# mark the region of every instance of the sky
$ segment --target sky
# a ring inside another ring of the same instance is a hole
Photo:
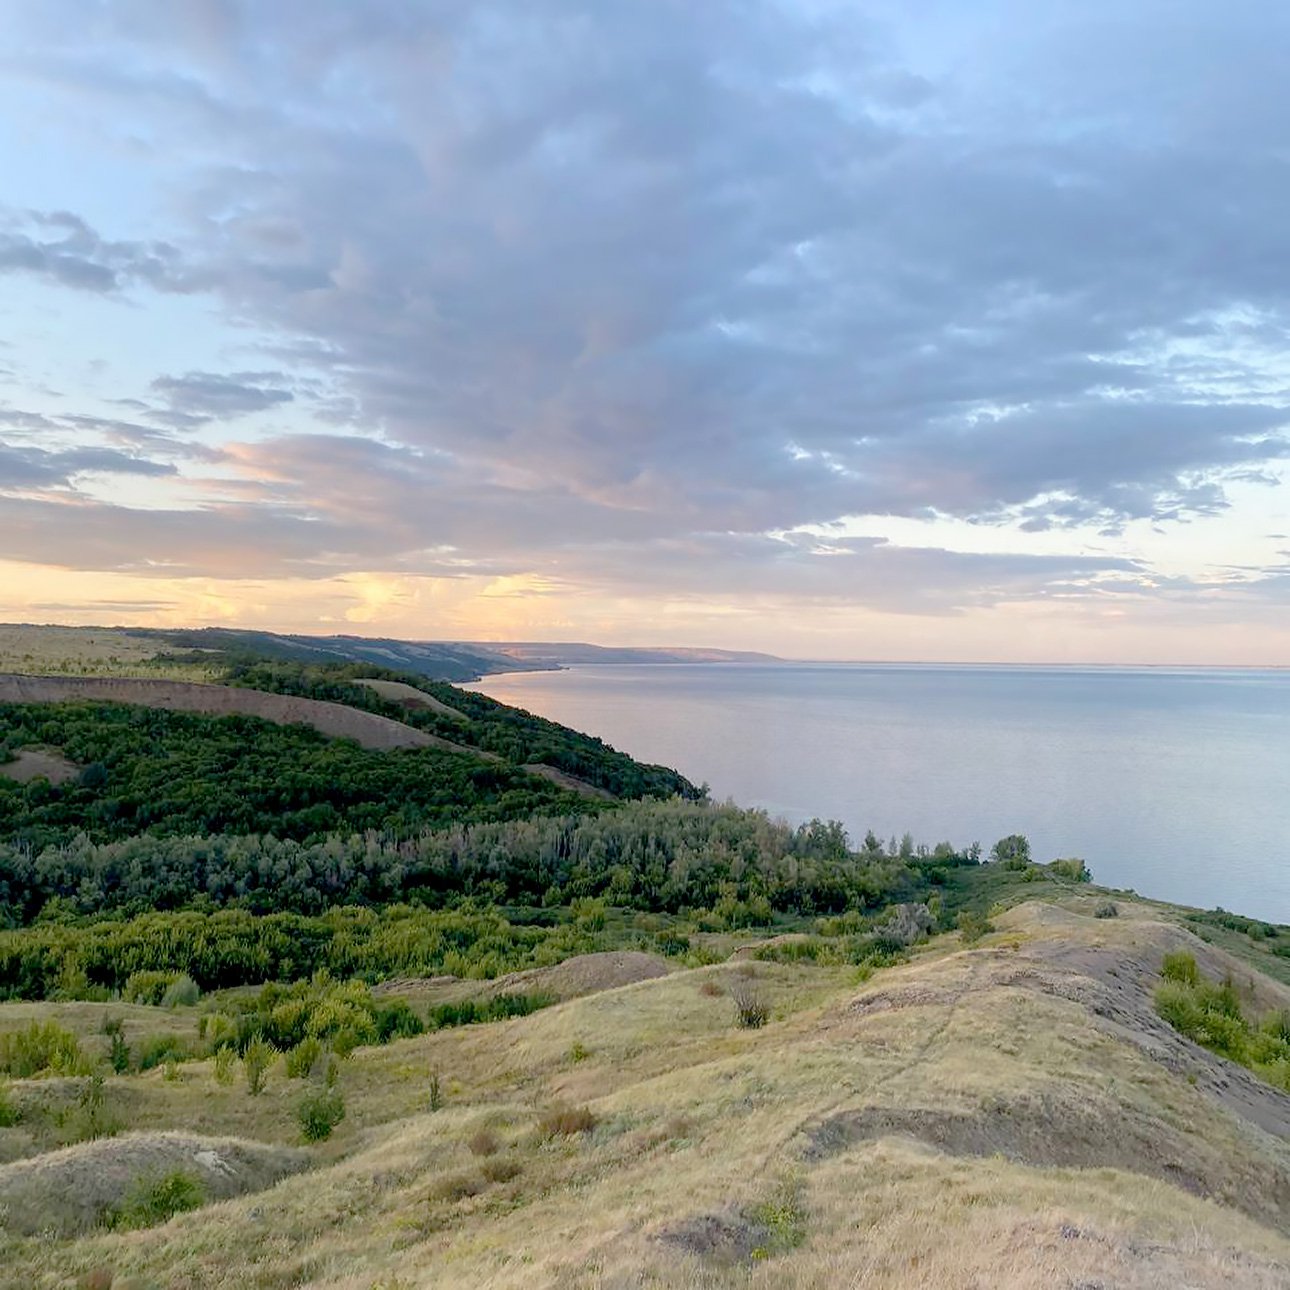
[[[253,627],[417,638],[709,645],[810,658],[1245,664],[1290,664],[1290,8],[1273,0],[1052,0],[703,0],[167,0],[0,0],[0,620]]]

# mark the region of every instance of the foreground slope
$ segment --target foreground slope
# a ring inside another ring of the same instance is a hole
[[[354,1054],[340,1077],[350,1114],[308,1172],[137,1233],[93,1234],[59,1244],[10,1233],[0,1247],[7,1285],[57,1286],[90,1273],[164,1286],[491,1287],[763,1286],[970,1287],[1284,1287],[1290,1280],[1290,1097],[1179,1036],[1156,1016],[1150,995],[1164,953],[1182,946],[1264,1008],[1290,1004],[1290,992],[1138,902],[1121,902],[1117,919],[1093,919],[1093,902],[1075,897],[1059,905],[1029,902],[997,920],[999,931],[971,950],[944,936],[913,960],[858,984],[855,969],[741,960],[669,974],[581,997],[515,1021],[445,1031]],[[290,1143],[292,1084],[277,1073],[260,1099],[213,1084],[207,1064],[192,1064],[174,1078],[136,1079],[131,1127]],[[752,987],[771,1005],[771,1022],[762,1030],[735,1029],[729,992]],[[444,1106],[429,1110],[430,1073],[440,1074]]]

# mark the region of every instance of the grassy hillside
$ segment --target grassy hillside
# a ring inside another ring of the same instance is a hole
[[[933,1287],[1283,1287],[1290,1278],[1290,1098],[1174,1031],[1158,1017],[1151,996],[1164,955],[1185,947],[1215,973],[1230,972],[1249,1005],[1290,1007],[1290,992],[1185,930],[1180,915],[1121,897],[1115,918],[1096,916],[1106,897],[1071,893],[994,912],[995,930],[966,946],[958,932],[931,939],[885,969],[736,958],[671,971],[557,1003],[513,1020],[454,1026],[357,1048],[337,1064],[333,1090],[345,1112],[322,1142],[305,1145],[301,1107],[326,1095],[327,1072],[293,1078],[275,1056],[258,1095],[249,1091],[243,1062],[201,1058],[103,1079],[100,1116],[118,1119],[119,1134],[49,1153],[84,1124],[87,1075],[12,1080],[5,1094],[18,1122],[0,1132],[0,1190],[12,1216],[0,1237],[0,1262],[11,1285],[288,1286],[618,1286]],[[210,1028],[238,997],[214,995],[170,1009],[130,1007],[128,1047],[137,1052],[141,1012],[160,1030]],[[103,1052],[102,1020],[123,1005],[50,1004],[41,1012],[79,1033],[85,1051]],[[123,1218],[97,1185],[106,1161],[152,1161]],[[157,1185],[178,1172],[194,1185],[178,1199],[199,1207],[161,1222],[175,1191]],[[766,1012],[764,1026],[739,1027],[736,1007],[752,996]],[[46,1235],[31,1233],[32,1195],[43,1197]],[[13,1003],[0,1008],[0,1029],[30,1017]],[[222,1161],[219,1188],[203,1163]],[[411,1010],[429,1016],[424,993]]]
[[[542,1287],[1030,1287],[1287,1286],[1290,1273],[1290,929],[1224,913],[1176,909],[1093,887],[1080,860],[1032,864],[1024,838],[1003,838],[983,865],[980,848],[850,839],[835,821],[791,826],[707,797],[673,770],[640,764],[595,739],[414,673],[329,657],[248,656],[208,637],[162,656],[113,634],[87,666],[200,671],[238,701],[338,704],[353,728],[397,722],[402,746],[370,747],[302,725],[118,703],[17,703],[0,706],[0,1287]]]

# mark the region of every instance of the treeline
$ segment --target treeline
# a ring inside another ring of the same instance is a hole
[[[133,705],[76,703],[0,706],[0,761],[22,746],[50,745],[84,768],[79,777],[58,787],[41,778],[24,785],[0,776],[0,839],[39,850],[68,844],[82,835],[98,843],[146,835],[269,834],[297,841],[379,829],[387,836],[409,835],[442,823],[515,819],[542,813],[572,814],[589,808],[586,800],[513,767],[430,748],[375,751],[346,740],[331,740],[304,726],[282,726],[247,716],[212,717]]]
[[[392,718],[437,735],[498,755],[513,764],[548,763],[624,799],[685,797],[698,800],[704,792],[671,768],[638,762],[600,740],[478,694],[412,674],[363,664],[319,664],[278,660],[246,659],[231,662],[226,682],[272,692],[339,702]],[[359,678],[391,680],[414,686],[463,713],[469,720],[461,723],[432,710],[411,708],[385,699],[369,687],[357,683]]]
[[[259,913],[319,914],[333,906],[407,903],[439,908],[467,899],[494,904],[558,907],[589,897],[634,910],[676,913],[710,909],[735,926],[767,921],[773,913],[815,914],[870,909],[915,895],[936,883],[947,866],[976,860],[944,846],[920,856],[910,845],[882,845],[872,836],[854,853],[840,824],[815,821],[795,828],[753,809],[676,801],[628,803],[606,812],[443,827],[406,836],[384,829],[303,841],[266,834],[235,836],[137,836],[104,844],[85,834],[50,846],[0,845],[0,922],[22,927],[40,918],[79,917],[101,912],[236,907]]]
[[[107,998],[120,992],[137,973],[184,973],[204,991],[274,981],[295,983],[323,971],[340,980],[360,979],[371,982],[402,975],[452,975],[481,978],[557,962],[571,955],[606,948],[596,930],[576,921],[552,928],[517,926],[493,909],[440,911],[394,907],[381,911],[355,908],[337,909],[315,918],[287,913],[258,916],[242,911],[155,913],[117,921],[106,920],[74,925],[47,924],[0,933],[0,999]]]

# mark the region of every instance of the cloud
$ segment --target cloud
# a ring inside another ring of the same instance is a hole
[[[1283,253],[1287,177],[1276,127],[1290,100],[1274,51],[1290,32],[1286,14],[1190,1],[1048,8],[991,0],[988,24],[937,0],[920,26],[898,8],[719,0],[697,7],[674,0],[350,4],[332,0],[144,6],[109,2],[86,29],[69,0],[53,0],[22,15],[12,74],[58,98],[90,142],[135,140],[170,201],[166,239],[111,242],[78,215],[16,216],[0,229],[0,266],[83,291],[210,291],[253,359],[195,357],[134,392],[140,419],[186,434],[276,409],[327,430],[224,446],[223,503],[188,515],[88,511],[107,568],[131,565],[127,537],[152,553],[173,542],[185,569],[482,568],[701,595],[774,593],[939,612],[1021,597],[1153,593],[1136,558],[970,556],[862,542],[822,554],[791,534],[851,516],[947,517],[1069,535],[1073,547],[1145,519],[1166,525],[1225,514],[1235,486],[1287,460],[1290,265]]]
[[[77,291],[108,294],[138,283],[161,291],[192,292],[210,284],[201,275],[189,274],[180,262],[176,247],[164,242],[106,241],[78,216],[67,212],[5,212],[0,208],[0,273],[25,272]],[[24,232],[24,226],[36,226]]]
[[[182,376],[161,376],[152,381],[152,389],[168,404],[169,412],[151,415],[168,419],[169,423],[180,429],[193,428],[215,419],[229,420],[292,402],[294,395],[281,384],[287,379],[281,372],[240,372],[228,374],[190,372]]]
[[[74,480],[86,474],[106,474],[131,475],[154,478],[175,475],[175,467],[108,448],[87,446],[49,452],[29,445],[16,445],[0,440],[0,493],[70,487]]]

